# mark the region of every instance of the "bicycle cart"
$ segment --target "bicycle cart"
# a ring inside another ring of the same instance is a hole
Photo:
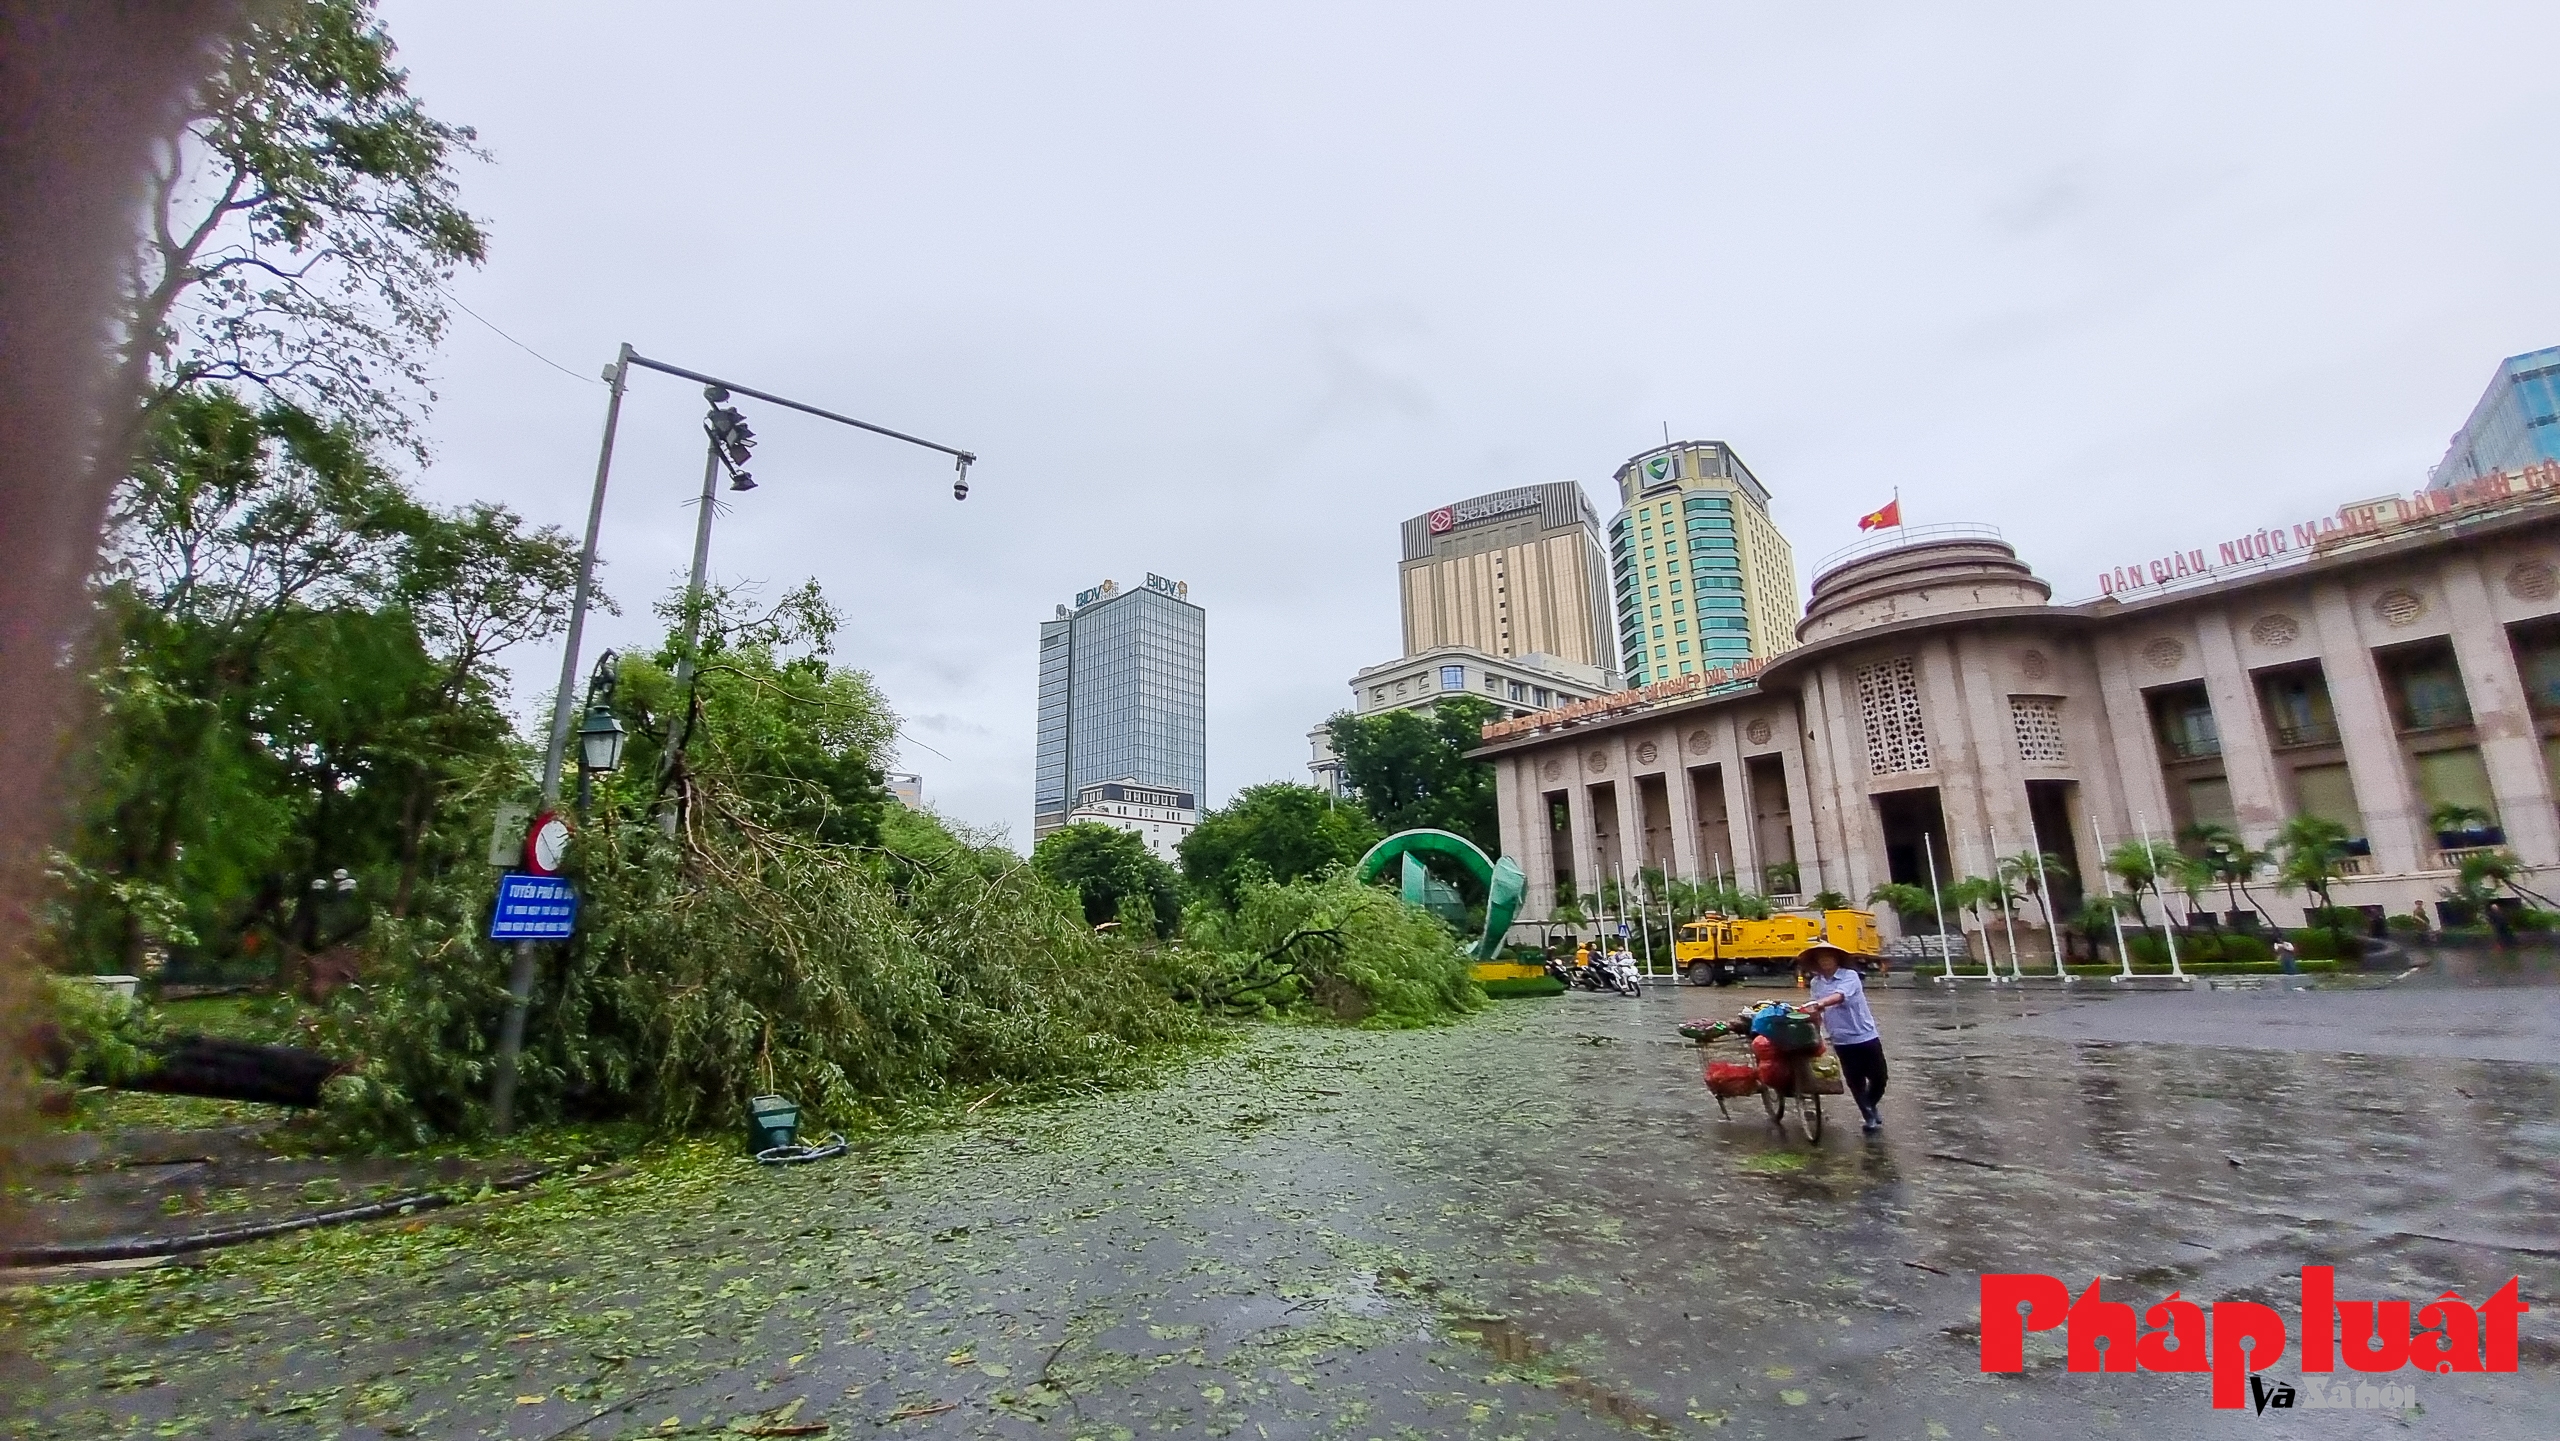
[[[1706,1048],[1712,1041],[1728,1037],[1747,1037],[1753,1059],[1749,1064],[1716,1060],[1710,1052],[1703,1059],[1703,1078],[1725,1120],[1732,1119],[1726,1100],[1757,1092],[1772,1126],[1784,1131],[1789,1101],[1794,1102],[1798,1127],[1808,1142],[1819,1143],[1824,1127],[1822,1096],[1845,1092],[1836,1057],[1829,1053],[1814,1013],[1801,1007],[1771,1003],[1726,1021],[1682,1024],[1680,1031]]]

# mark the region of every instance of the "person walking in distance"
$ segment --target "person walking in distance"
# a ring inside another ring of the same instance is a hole
[[[1882,1128],[1878,1104],[1886,1088],[1888,1071],[1880,1031],[1864,994],[1863,981],[1855,970],[1841,967],[1841,953],[1827,949],[1814,952],[1809,1007],[1819,1015],[1839,1060],[1846,1089],[1862,1114],[1864,1132],[1871,1135]]]

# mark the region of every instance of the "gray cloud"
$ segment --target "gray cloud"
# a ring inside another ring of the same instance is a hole
[[[417,89],[440,115],[478,126],[497,161],[465,179],[494,232],[491,264],[459,285],[468,304],[583,377],[620,343],[980,451],[973,499],[955,506],[940,457],[760,412],[759,489],[718,522],[713,568],[726,578],[822,579],[849,616],[840,658],[870,670],[941,758],[908,756],[946,813],[1027,833],[1036,622],[1083,585],[1151,570],[1188,579],[1211,613],[1211,792],[1303,771],[1303,731],[1345,700],[1344,678],[1396,651],[1395,523],[1433,504],[1505,485],[1577,476],[1604,508],[1614,465],[1673,430],[1730,439],[1769,484],[1802,560],[1833,550],[1895,485],[1913,519],[1994,519],[2066,596],[2085,592],[2099,566],[2418,482],[2502,355],[2560,340],[2546,156],[2560,13],[2547,4],[2068,7],[992,6],[387,3]],[[581,518],[603,397],[461,317],[442,363],[434,493],[496,496],[564,525]],[[700,456],[693,388],[649,377],[629,404],[604,546],[627,614],[597,627],[598,645],[644,638],[650,599],[685,567]],[[557,662],[537,655],[520,670],[535,690]]]

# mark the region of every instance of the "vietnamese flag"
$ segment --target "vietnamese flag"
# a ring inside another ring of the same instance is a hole
[[[1898,497],[1886,506],[1861,518],[1857,525],[1861,531],[1876,530],[1892,527],[1898,527],[1902,524]]]

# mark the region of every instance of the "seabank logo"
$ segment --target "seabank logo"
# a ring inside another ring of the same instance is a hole
[[[2289,1338],[2284,1316],[2270,1306],[2242,1301],[2190,1302],[2174,1293],[2143,1312],[2139,1329],[2132,1304],[2105,1300],[2097,1278],[2075,1300],[2061,1280],[2039,1273],[1984,1273],[1980,1278],[1980,1369],[1985,1373],[2023,1371],[2025,1333],[2065,1327],[2067,1370],[2074,1372],[2209,1372],[2211,1405],[2234,1410],[2255,1399],[2259,1411],[2294,1407],[2292,1387],[2269,1384],[2255,1374],[2283,1357]],[[2517,1371],[2517,1318],[2531,1309],[2519,1296],[2520,1278],[2512,1278],[2476,1308],[2451,1290],[2428,1302],[2337,1300],[2333,1268],[2319,1265],[2301,1270],[2300,1367],[2314,1410],[2366,1405],[2367,1386],[2326,1388],[2341,1352],[2349,1370],[2370,1374],[2394,1373],[2410,1367],[2437,1374]]]

